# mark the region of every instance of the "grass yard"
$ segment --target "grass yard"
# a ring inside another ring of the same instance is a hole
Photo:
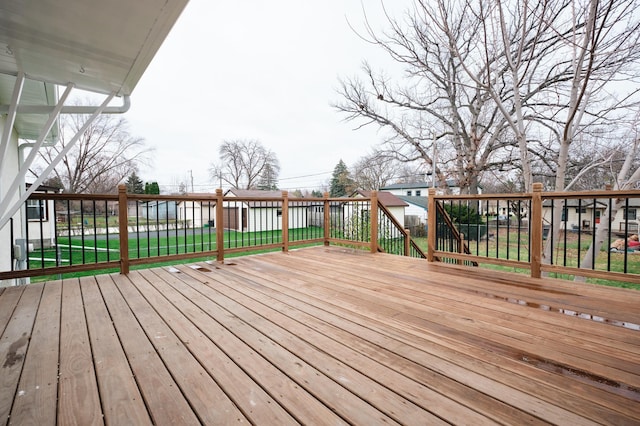
[[[56,266],[56,258],[61,266],[116,261],[120,258],[119,249],[119,235],[108,235],[104,235],[67,238],[63,237],[58,238],[58,248],[53,248],[33,251],[29,255],[29,269]],[[213,251],[217,249],[215,230],[206,227],[198,230],[175,230],[135,234],[129,234],[129,259],[135,259],[177,254],[192,253],[197,256],[198,252]],[[282,232],[278,230],[248,233],[244,233],[231,230],[224,230],[224,249],[257,247],[282,243]],[[289,241],[292,242],[323,238],[324,232],[322,228],[314,227],[289,229]],[[86,275],[94,275],[96,271],[82,273],[64,274],[68,277]],[[154,266],[164,265],[183,261],[165,262]],[[250,252],[231,254],[227,257],[242,255]],[[257,253],[255,249],[249,253]],[[153,265],[144,265],[148,267]]]
[[[512,260],[529,261],[529,242],[528,233],[524,232],[519,233],[502,229],[491,239],[478,241],[466,241],[472,255]],[[568,233],[565,244],[564,234],[560,238],[554,253],[554,264],[576,267],[587,251],[591,242],[590,236],[580,236],[580,249],[578,253],[578,234]],[[601,249],[596,258],[595,265],[596,270],[606,271],[609,263],[609,270],[613,272],[624,272],[625,266],[625,253],[609,252],[609,245],[605,244]],[[640,274],[640,252],[627,252],[626,258],[627,273]],[[595,278],[588,278],[586,282],[640,290],[640,285],[626,282],[599,279]],[[479,267],[496,270],[529,274],[528,269],[481,263]],[[413,239],[423,250],[427,251],[427,237]],[[574,275],[551,273],[551,277],[573,280]]]
[[[129,259],[135,259],[187,253],[198,253],[216,250],[216,231],[206,227],[201,229],[175,230],[135,234],[130,234],[129,243]],[[105,235],[67,238],[63,237],[58,239],[59,247],[30,253],[30,268],[55,267],[57,257],[61,266],[112,261],[119,260],[119,239],[116,233],[107,239]],[[529,261],[528,234],[501,229],[491,240],[467,241],[470,250],[473,255],[524,261]],[[224,248],[228,249],[257,247],[282,243],[282,232],[278,230],[249,233],[224,230]],[[596,259],[595,270],[606,270],[609,263],[611,271],[624,272],[626,255],[627,272],[640,275],[640,253],[610,253],[607,246],[603,247]],[[565,248],[565,239],[561,238],[554,256],[554,263],[570,266],[578,266],[578,237],[574,234],[568,234]],[[289,242],[324,238],[323,229],[318,227],[289,229]],[[613,286],[640,289],[640,285],[623,282],[589,278],[587,282]],[[510,267],[484,263],[481,267],[490,269],[522,273],[530,273],[527,269]],[[590,240],[583,237],[580,242],[580,256],[584,256],[589,246]],[[394,252],[393,246],[397,248],[399,254],[403,249],[402,241],[392,241],[386,251]],[[427,247],[427,237],[412,238],[426,253]],[[140,266],[144,268],[185,262],[185,261],[176,261]],[[255,249],[245,253],[236,253],[224,256],[230,257],[259,252]],[[574,279],[569,275],[551,274],[553,278]],[[68,276],[91,275],[96,271],[64,275]],[[272,251],[278,248],[261,250]]]

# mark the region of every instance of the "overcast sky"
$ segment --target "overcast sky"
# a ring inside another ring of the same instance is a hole
[[[158,181],[165,191],[176,190],[169,185],[189,179],[191,170],[196,193],[217,187],[210,180],[208,171],[210,164],[218,159],[218,148],[223,140],[256,139],[276,153],[281,165],[280,184],[281,189],[316,188],[328,180],[335,165],[341,158],[350,166],[380,142],[382,134],[374,127],[355,131],[356,123],[349,123],[329,105],[340,100],[337,92],[338,78],[357,75],[364,59],[382,67],[387,59],[384,53],[361,40],[349,27],[347,20],[359,29],[363,29],[364,19],[361,1],[357,0],[327,0],[320,2],[302,2],[298,0],[213,2],[208,0],[191,0],[133,92],[131,109],[126,115],[132,135],[144,138],[149,146],[155,148],[153,166],[140,171],[144,181]],[[365,6],[369,20],[375,28],[384,28],[380,2],[368,2]],[[393,13],[401,13],[409,0],[393,0]]]

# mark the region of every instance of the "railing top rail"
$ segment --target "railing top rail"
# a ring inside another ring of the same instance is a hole
[[[544,199],[562,199],[566,198],[573,199],[586,198],[590,199],[599,198],[627,198],[640,197],[640,190],[599,190],[597,191],[587,191],[565,192],[542,192],[540,196]]]
[[[118,194],[81,194],[59,193],[45,193],[35,192],[29,196],[29,199],[34,200],[77,200],[116,201],[118,200]]]
[[[164,195],[142,194],[127,194],[127,199],[135,201],[215,201],[217,197],[215,193],[210,193],[210,194],[176,195]]]
[[[531,193],[507,193],[503,194],[455,194],[457,195],[449,194],[436,194],[433,199],[440,200],[449,200],[453,199],[466,200],[488,200],[511,199],[531,199]]]
[[[617,198],[640,197],[640,190],[597,190],[593,191],[540,192],[543,199],[555,199],[606,198]],[[490,200],[513,199],[527,199],[531,198],[531,193],[505,193],[503,194],[435,194],[433,199],[440,200]]]

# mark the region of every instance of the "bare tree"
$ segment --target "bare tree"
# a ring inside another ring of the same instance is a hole
[[[135,137],[129,133],[127,121],[121,116],[103,114],[98,116],[89,128],[81,135],[76,144],[62,160],[53,172],[55,178],[64,185],[65,192],[72,193],[107,193],[114,192],[119,184],[133,172],[137,171],[139,166],[148,162],[152,150],[146,147],[144,139]],[[38,154],[42,161],[48,164],[63,150],[70,140],[69,135],[74,136],[86,121],[86,115],[64,115],[61,120],[60,139],[54,146],[41,149]]]
[[[611,82],[621,77],[628,78],[635,74],[640,51],[638,40],[640,34],[636,0],[562,0],[542,2],[522,1],[482,1],[464,3],[460,10],[470,18],[479,20],[478,37],[483,40],[482,49],[474,57],[484,63],[485,73],[481,74],[464,62],[463,66],[468,76],[489,93],[515,136],[520,154],[526,191],[531,191],[532,173],[529,165],[532,158],[531,133],[545,129],[555,138],[555,190],[563,190],[569,149],[578,134],[594,124],[599,124],[614,111],[632,103],[628,93],[618,100],[610,95]],[[450,3],[439,0],[439,18],[446,18],[450,13]],[[457,28],[446,19],[441,19],[443,31],[453,37]],[[460,56],[469,56],[467,51],[458,51]]]
[[[220,158],[220,162],[212,164],[210,168],[210,176],[213,181],[225,182],[234,188],[253,189],[257,187],[263,174],[267,171],[269,174],[269,179],[270,183],[277,182],[277,178],[280,168],[278,160],[275,153],[267,149],[257,140],[232,140],[223,142],[219,150]]]
[[[437,5],[424,1],[416,1],[414,10],[408,12],[404,21],[388,18],[390,30],[380,36],[367,24],[365,38],[385,51],[406,70],[401,83],[395,82],[384,72],[375,72],[366,61],[363,66],[365,81],[355,78],[342,80],[340,91],[343,101],[334,104],[335,108],[347,115],[347,120],[359,120],[362,126],[373,124],[388,130],[390,134],[382,149],[399,160],[409,162],[420,161],[431,169],[435,168],[437,178],[442,183],[453,177],[465,192],[477,193],[479,182],[484,172],[501,169],[506,170],[518,167],[518,156],[514,156],[512,150],[504,149],[513,145],[514,137],[508,131],[506,120],[498,111],[498,106],[487,91],[482,80],[475,81],[466,74],[464,66],[481,41],[473,38],[482,22],[464,14],[445,16],[451,19],[450,25],[444,26],[438,22],[441,18]],[[482,76],[485,71],[482,62],[476,65],[468,64],[466,70]]]
[[[373,151],[373,152],[359,159],[352,167],[355,184],[359,189],[368,190],[377,190],[388,185],[401,176],[402,172],[401,164],[395,158],[380,151]]]

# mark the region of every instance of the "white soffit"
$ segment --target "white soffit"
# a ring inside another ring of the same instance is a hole
[[[50,83],[46,83],[30,80],[26,80],[23,87],[21,98],[21,104],[30,105],[55,105],[57,99],[56,86]],[[27,139],[35,139],[40,136],[40,132],[48,116],[32,114],[19,114],[16,118],[14,126],[20,138]],[[7,105],[10,101],[15,83],[16,78],[9,75],[0,73],[0,104]],[[57,132],[57,127],[54,127],[48,139],[55,139]]]
[[[77,88],[100,93],[115,93],[119,96],[130,95],[136,85],[185,6],[189,0],[0,0],[0,74],[16,75],[21,70],[28,79],[63,85],[74,83]],[[46,99],[46,89],[42,88],[41,96]]]

